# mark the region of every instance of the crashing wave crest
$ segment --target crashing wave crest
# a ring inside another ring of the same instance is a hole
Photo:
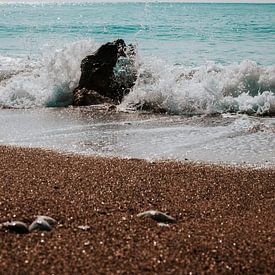
[[[181,66],[170,65],[163,61],[155,58],[142,58],[137,59],[138,73],[138,78],[133,90],[124,99],[120,106],[120,110],[141,109],[161,110],[173,114],[193,114],[230,113],[265,114],[275,114],[275,66],[262,66],[252,61],[244,61],[239,64],[225,65],[210,63],[194,68],[188,68]],[[94,51],[99,46],[94,41],[86,40],[67,45],[62,49],[51,52],[46,52],[42,57],[34,59],[0,57],[0,106],[12,108],[47,107],[63,107],[72,104],[72,91],[77,86],[80,75],[80,62],[88,54]],[[122,68],[127,75],[127,68]],[[116,67],[116,70],[122,69]]]
[[[46,107],[63,107],[72,104],[72,91],[77,86],[80,76],[80,64],[82,59],[88,54],[96,49],[98,45],[91,40],[84,40],[66,46],[62,49],[51,52],[47,51],[43,56],[34,60],[22,59],[8,60],[0,57],[0,70],[3,76],[0,85],[0,106],[4,107],[15,108]],[[18,64],[18,68],[15,68],[15,60]],[[9,75],[8,71],[12,72]]]
[[[164,111],[174,114],[199,114],[226,113],[228,112],[235,113],[239,112],[251,114],[275,114],[275,66],[267,67],[261,66],[252,61],[244,61],[239,64],[224,66],[219,64],[209,63],[203,66],[196,68],[188,68],[171,66],[160,60],[148,59],[141,64],[139,71],[139,77],[132,93],[127,96],[121,106],[125,109],[133,108],[146,109],[150,108]]]

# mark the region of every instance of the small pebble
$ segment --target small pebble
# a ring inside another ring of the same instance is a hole
[[[50,226],[51,224],[51,226],[56,224],[57,222],[55,219],[48,216],[41,215],[36,217],[38,218],[36,219],[42,219],[46,221]]]
[[[107,110],[108,111],[114,111],[118,108],[114,105],[110,105]]]
[[[52,228],[50,224],[44,219],[40,217],[38,217],[29,227],[29,231],[31,232],[35,230],[45,231],[49,231],[53,229]]]
[[[147,217],[148,217],[160,223],[166,223],[164,224],[171,223],[176,223],[176,220],[172,217],[162,212],[154,210],[150,210],[138,214],[137,217],[142,217],[140,218]]]
[[[29,231],[28,226],[23,222],[17,221],[14,221],[10,222],[6,222],[2,224],[2,227],[8,230],[16,233],[23,234],[29,233]]]
[[[163,227],[170,227],[170,225],[166,223],[158,223],[158,226]]]
[[[90,226],[86,225],[83,226],[81,225],[79,226],[78,227],[78,228],[84,231],[88,231],[90,228]]]

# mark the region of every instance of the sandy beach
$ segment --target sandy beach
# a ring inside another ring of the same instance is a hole
[[[234,166],[201,165],[187,162],[147,162],[143,160],[91,157],[58,153],[37,149],[25,149],[1,146],[0,151],[0,223],[10,220],[18,220],[30,224],[37,215],[48,215],[59,221],[50,232],[35,231],[28,234],[17,234],[4,230],[0,230],[0,274],[155,274],[196,274],[200,273],[239,274],[272,274],[275,268],[274,253],[274,200],[275,168],[245,168]],[[157,222],[147,218],[138,218],[136,214],[151,209],[170,213],[178,222],[169,226],[160,226]],[[78,226],[88,226],[85,231]]]

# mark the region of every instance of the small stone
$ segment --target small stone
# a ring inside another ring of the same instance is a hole
[[[115,111],[116,111],[117,107],[115,105],[111,104],[108,108],[107,110],[108,112]]]
[[[172,217],[162,212],[154,210],[150,210],[138,214],[137,217],[142,217],[140,218],[147,217],[148,217],[160,223],[166,223],[164,224],[171,223],[176,223],[176,220]]]
[[[55,219],[48,216],[41,215],[36,217],[38,218],[36,219],[42,219],[46,221],[50,226],[51,224],[51,226],[56,224],[57,222]]]
[[[2,227],[8,230],[16,233],[23,234],[29,233],[29,231],[28,226],[23,222],[17,221],[14,221],[10,222],[6,222],[2,224]]]
[[[82,225],[78,226],[78,228],[84,231],[86,231],[90,230],[90,226],[86,225]]]
[[[29,230],[31,232],[35,230],[45,231],[49,231],[53,229],[52,228],[50,224],[44,219],[40,217],[39,217],[30,225]]]
[[[169,224],[165,223],[158,223],[158,226],[163,227],[170,227]]]

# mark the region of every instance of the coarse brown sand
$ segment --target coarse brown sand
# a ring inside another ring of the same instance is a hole
[[[61,154],[35,149],[0,147],[0,222],[11,220],[19,220],[30,224],[38,214],[51,216],[59,222],[50,232],[35,231],[28,234],[16,234],[4,230],[0,230],[0,274],[142,274],[200,274],[204,273],[251,274],[272,274],[275,270],[274,247],[274,199],[275,169],[269,168],[262,169],[205,165],[175,162],[156,162],[152,163],[135,159],[126,160]],[[168,213],[177,219],[177,223],[166,227],[159,226],[156,222],[148,218],[142,219],[137,217],[138,213],[150,209],[158,210]],[[90,226],[89,230],[82,230],[77,226]]]

